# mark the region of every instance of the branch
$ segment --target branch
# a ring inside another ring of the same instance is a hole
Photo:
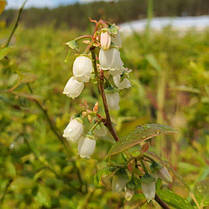
[[[58,131],[52,120],[50,118],[48,112],[37,99],[33,99],[33,100],[37,106],[43,113],[46,118],[51,130],[52,130],[52,131],[63,145],[66,151],[68,158],[70,159],[71,157],[69,152],[70,148],[68,143],[66,139],[63,137],[62,136]],[[80,184],[80,188],[82,188],[82,185],[86,185],[82,179],[79,168],[77,166],[74,160],[72,162],[77,174]],[[31,94],[33,93],[33,91],[29,83],[27,83],[27,86]]]
[[[155,197],[156,203],[157,201],[159,205],[164,209],[170,209],[166,203],[160,199],[160,198],[156,193]]]
[[[8,47],[15,32],[19,24],[20,19],[23,12],[24,7],[28,0],[25,0],[20,8],[18,12],[18,15],[14,26],[7,41],[5,45],[5,47]]]
[[[109,110],[107,103],[107,101],[104,90],[104,73],[102,69],[99,76],[97,66],[95,53],[94,49],[96,48],[92,47],[90,50],[91,52],[93,63],[94,70],[98,85],[98,89],[102,97],[103,104],[105,112],[106,118],[106,120],[102,122],[104,123],[104,124],[108,129],[115,140],[116,142],[120,140],[119,139],[116,133],[114,128],[113,127],[110,115]]]
[[[0,200],[0,206],[2,204],[4,200],[9,188],[13,181],[13,179],[9,179],[8,183],[7,183],[4,191]]]

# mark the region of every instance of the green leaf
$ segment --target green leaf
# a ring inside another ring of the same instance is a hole
[[[205,206],[209,206],[209,178],[207,178],[207,179],[197,183],[194,188],[194,194],[199,204]]]
[[[125,137],[123,138],[118,142],[114,144],[108,154],[108,156],[114,155],[124,151],[132,147],[145,141],[161,134],[168,134],[175,133],[176,131],[168,126],[156,124],[148,124],[141,126],[137,127],[134,131],[130,133]]]
[[[148,54],[147,56],[146,54],[146,58],[150,65],[154,68],[159,71],[161,71],[161,67],[155,58],[152,54]]]
[[[111,34],[117,35],[118,31],[118,26],[117,26],[114,24],[113,24],[108,28],[110,32],[111,33],[113,33]]]
[[[66,45],[72,49],[74,50],[78,50],[78,46],[79,48],[77,41],[76,40],[72,40],[66,43]]]
[[[44,206],[48,208],[52,207],[51,206],[51,201],[49,193],[49,191],[47,190],[48,189],[42,186],[39,186],[39,190],[36,196],[35,195],[35,199],[39,204],[40,206]]]
[[[194,209],[194,207],[186,200],[182,198],[182,197],[167,189],[163,189],[165,190],[158,190],[157,193],[160,198],[161,199],[169,205],[177,209]]]
[[[0,60],[1,60],[6,56],[7,56],[10,51],[10,48],[7,47],[5,48],[0,49]]]

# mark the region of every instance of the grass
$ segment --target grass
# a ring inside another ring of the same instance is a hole
[[[33,102],[35,97],[48,112],[50,118],[56,125],[61,134],[71,116],[80,110],[79,104],[86,100],[91,108],[97,100],[96,95],[97,89],[87,84],[82,96],[75,100],[71,100],[62,94],[65,83],[72,74],[71,67],[75,55],[71,55],[66,64],[64,61],[68,52],[65,43],[79,35],[80,31],[56,30],[50,27],[44,28],[25,29],[20,26],[12,42],[9,60],[0,61],[0,142],[1,146],[0,159],[0,199],[5,198],[0,203],[2,209],[13,208],[23,209],[28,208],[78,208],[83,209],[99,208],[132,208],[142,200],[140,194],[136,195],[132,202],[127,202],[118,194],[113,193],[100,185],[95,184],[94,176],[98,165],[103,159],[112,145],[108,142],[109,136],[97,141],[97,147],[93,158],[88,161],[81,159],[77,156],[77,146],[70,144],[71,161],[67,160],[66,153],[47,123],[45,117]],[[193,204],[196,200],[201,206],[207,205],[209,193],[199,192],[195,189],[204,180],[208,185],[209,143],[209,31],[206,30],[200,33],[192,30],[183,35],[166,27],[161,33],[150,33],[148,38],[145,34],[133,34],[132,36],[123,38],[122,57],[128,68],[133,69],[130,77],[132,81],[132,88],[121,93],[120,112],[113,112],[113,119],[120,136],[124,136],[137,125],[159,122],[177,129],[179,133],[174,136],[167,136],[163,138],[156,138],[152,141],[153,147],[150,151],[155,151],[171,164],[174,171],[174,183],[170,185],[171,189]],[[81,172],[82,180],[90,185],[87,193],[83,187],[79,188],[80,180],[75,169],[74,161]],[[0,40],[8,37],[9,29],[5,29],[0,36]],[[32,96],[28,89],[27,84],[28,82],[33,90]],[[5,91],[15,87],[14,94]],[[194,197],[190,195],[190,191],[194,191]],[[148,204],[143,207],[148,208]]]

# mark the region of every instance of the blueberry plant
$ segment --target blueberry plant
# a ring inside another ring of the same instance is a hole
[[[168,184],[172,182],[172,176],[163,162],[160,158],[156,159],[155,155],[149,152],[150,143],[153,137],[162,134],[176,133],[173,129],[164,125],[154,124],[146,124],[138,127],[127,136],[120,138],[117,133],[114,125],[112,121],[111,112],[120,110],[120,90],[131,88],[131,82],[129,78],[131,70],[126,67],[120,56],[120,49],[122,45],[118,26],[101,20],[90,20],[96,25],[92,35],[84,35],[77,38],[66,43],[75,53],[75,59],[73,65],[73,76],[68,80],[63,92],[67,96],[73,99],[79,97],[85,87],[86,83],[91,83],[98,91],[99,96],[98,100],[92,109],[86,108],[72,118],[64,131],[63,136],[71,143],[78,143],[78,153],[81,158],[90,158],[96,148],[96,143],[102,135],[108,134],[115,141],[111,148],[108,152],[106,158],[102,164],[98,166],[98,171],[95,177],[95,184],[104,186],[124,195],[128,202],[137,194],[143,194],[144,198],[149,202],[155,200],[164,208],[170,208],[155,191],[159,190],[159,195],[162,184]],[[88,124],[88,130],[86,130],[86,120]],[[80,52],[84,47],[84,52]],[[103,111],[99,111],[103,107]]]

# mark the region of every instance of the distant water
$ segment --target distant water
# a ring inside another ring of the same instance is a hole
[[[208,27],[209,27],[209,16],[201,16],[193,17],[187,16],[189,17],[176,17],[170,18],[172,17],[153,18],[150,25],[151,29],[158,31],[161,30],[167,26],[171,26],[173,29],[178,30],[183,32],[189,29],[194,28],[199,31],[200,31]],[[143,20],[134,21],[126,23],[120,25],[121,32],[130,33],[133,31],[140,32],[142,32],[145,28],[147,23],[147,19],[141,19]]]

